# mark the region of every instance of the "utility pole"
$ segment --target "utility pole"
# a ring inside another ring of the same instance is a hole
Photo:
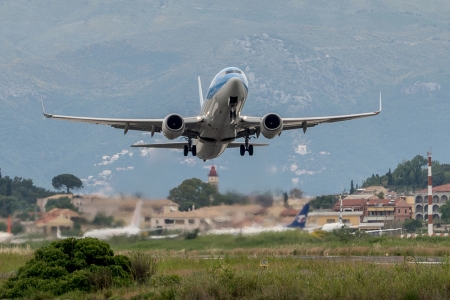
[[[432,158],[431,152],[427,152],[428,162],[428,235],[432,237],[433,231],[433,223],[432,204],[432,175],[431,156]]]

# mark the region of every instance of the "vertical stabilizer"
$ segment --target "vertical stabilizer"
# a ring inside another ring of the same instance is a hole
[[[200,76],[198,76],[198,82],[199,90],[200,106],[202,109],[203,105],[203,96],[201,82]]]
[[[286,227],[295,228],[304,228],[307,220],[307,216],[309,211],[309,203],[308,203],[303,206],[303,207],[299,212],[292,223],[286,226]]]
[[[130,225],[127,227],[139,228],[140,222],[141,213],[143,201],[142,200],[138,200],[138,201],[136,204],[136,205],[132,218]]]

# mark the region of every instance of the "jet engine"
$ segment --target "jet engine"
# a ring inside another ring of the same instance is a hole
[[[184,131],[185,127],[185,123],[183,118],[180,115],[176,114],[169,114],[164,120],[162,124],[162,132],[166,138],[172,140],[182,135]]]
[[[261,134],[266,138],[271,139],[280,134],[283,128],[283,123],[282,119],[279,115],[272,113],[270,114],[266,114],[263,118],[261,122],[260,129],[261,127]]]

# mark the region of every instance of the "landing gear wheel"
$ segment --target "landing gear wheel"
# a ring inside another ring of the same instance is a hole
[[[240,145],[240,155],[243,156],[245,155],[245,152],[246,150],[244,145]]]
[[[250,145],[249,144],[248,149],[249,156],[252,156],[253,154],[253,149],[254,151],[253,146],[254,145]]]
[[[191,151],[193,156],[196,156],[196,145],[193,145]]]
[[[188,147],[187,145],[184,145],[183,152],[184,156],[187,156],[188,154],[188,150],[189,152]]]

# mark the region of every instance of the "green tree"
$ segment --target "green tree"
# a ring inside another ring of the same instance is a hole
[[[351,183],[350,192],[349,192],[351,195],[354,194],[355,191],[354,186],[353,180],[351,180]]]
[[[49,211],[53,209],[53,208],[70,209],[74,211],[78,211],[78,207],[77,209],[72,203],[69,197],[61,197],[60,198],[54,199],[49,199],[46,204],[45,209],[47,211]]]
[[[180,210],[185,210],[189,209],[190,205],[194,204],[198,208],[210,205],[210,200],[212,195],[216,194],[215,188],[211,185],[200,180],[200,179],[195,178],[185,180],[177,187],[170,190],[169,193],[168,199],[172,200],[180,205]]]
[[[111,227],[113,223],[114,219],[114,217],[112,216],[105,216],[107,215],[103,212],[98,212],[95,216],[92,222],[92,224],[99,226],[104,226]]]
[[[335,195],[321,195],[323,196],[318,196],[314,199],[309,202],[311,207],[315,209],[332,209],[334,205],[338,199]]]
[[[297,199],[298,199],[302,198],[303,194],[303,191],[301,189],[297,188],[294,188],[290,190],[289,194],[290,198]]]
[[[393,184],[393,179],[390,167],[389,169],[388,176],[387,184],[388,186],[392,186]]]
[[[412,233],[416,232],[418,229],[422,227],[422,223],[420,220],[412,219],[408,219],[404,221],[403,227],[407,232]]]
[[[385,193],[381,192],[377,194],[377,197],[380,199],[384,199],[384,194]]]
[[[448,200],[439,208],[439,212],[443,215],[440,217],[444,220],[449,221],[450,219],[450,200]]]
[[[12,181],[10,178],[7,182],[6,187],[6,196],[12,196]]]
[[[228,191],[224,194],[217,193],[213,195],[213,200],[211,204],[214,205],[219,205],[224,204],[228,205],[239,204],[248,204],[248,197],[238,192],[234,191]],[[193,202],[189,204],[192,206]]]
[[[269,207],[272,206],[274,201],[273,196],[271,192],[264,192],[266,193],[256,195],[256,203],[265,207]]]
[[[83,185],[81,180],[77,177],[71,174],[60,174],[62,175],[55,176],[52,180],[52,185],[55,189],[59,190],[63,189],[63,188],[67,190],[67,194],[71,193],[70,192],[70,189],[78,189],[83,188]]]
[[[18,201],[15,197],[9,196],[0,196],[0,216],[4,218],[8,217],[8,216],[13,214],[15,211],[19,210],[27,204],[22,201]]]

